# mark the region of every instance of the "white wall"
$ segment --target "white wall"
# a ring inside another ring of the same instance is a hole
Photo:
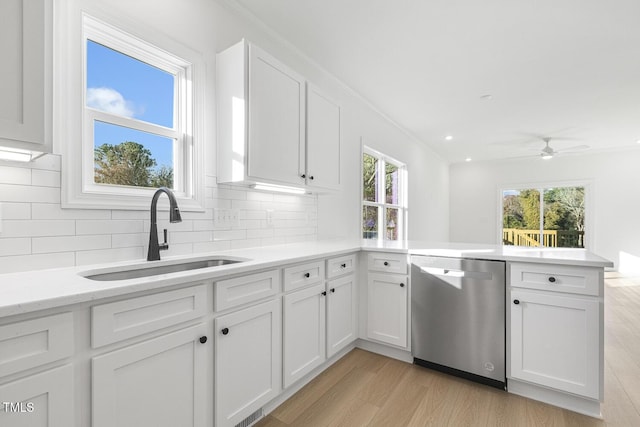
[[[163,33],[203,55],[207,67],[205,124],[206,156],[206,213],[186,213],[181,224],[159,224],[159,228],[169,228],[170,254],[184,254],[238,247],[257,246],[334,237],[358,238],[360,234],[360,152],[361,136],[371,146],[407,164],[409,172],[410,239],[446,240],[448,236],[447,165],[434,153],[401,131],[338,81],[258,23],[244,17],[221,1],[205,0],[56,0],[72,3],[78,11],[99,9],[105,14],[139,24],[150,30]],[[228,186],[217,186],[215,176],[215,54],[242,39],[248,39],[300,73],[342,104],[342,130],[343,138],[341,171],[345,188],[338,194],[313,196],[281,196]],[[144,258],[149,224],[147,211],[73,210],[60,208],[60,169],[66,161],[59,155],[52,153],[29,165],[0,163],[0,200],[3,222],[0,238],[0,272],[57,267],[130,259]],[[231,208],[240,210],[240,224],[221,230],[213,222],[213,208]],[[273,227],[266,224],[266,210],[274,210]]]
[[[587,227],[589,250],[614,262],[617,270],[629,274],[640,274],[640,150],[631,150],[560,157],[547,161],[538,158],[487,162],[454,164],[450,166],[450,236],[452,241],[461,242],[497,243],[499,226],[499,188],[522,184],[551,184],[559,182],[590,182],[587,204]]]

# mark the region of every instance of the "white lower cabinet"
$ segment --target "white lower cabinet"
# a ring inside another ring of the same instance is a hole
[[[23,427],[41,427],[74,426],[74,418],[73,369],[71,364],[26,377],[0,386],[0,426]]]
[[[206,372],[201,371],[206,365],[207,345],[206,329],[204,325],[197,325],[92,358],[92,427],[121,427],[128,426],[181,427],[204,426],[206,422],[206,389],[207,385]]]
[[[279,300],[272,300],[216,318],[214,322],[215,352],[214,394],[215,398],[215,427],[235,426],[279,394],[281,381],[281,308]]]
[[[601,303],[594,298],[565,296],[555,294],[513,289],[511,292],[510,311],[511,318],[510,347],[511,378],[518,379],[563,391],[594,399],[600,399],[600,357],[599,340]]]
[[[354,275],[352,274],[343,277],[328,281],[327,284],[326,316],[327,322],[327,340],[326,344],[327,354],[327,358],[331,357],[351,343],[357,338],[356,280]]]
[[[326,311],[325,307],[327,298],[324,282],[311,287],[289,293],[283,297],[283,371],[283,387],[288,387],[320,365],[325,361],[326,323]]]
[[[367,287],[367,337],[382,342],[402,347],[407,347],[408,304],[407,276],[388,274],[375,274],[369,273]]]

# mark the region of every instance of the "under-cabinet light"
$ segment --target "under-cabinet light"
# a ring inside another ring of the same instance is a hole
[[[0,147],[0,160],[14,161],[19,162],[29,162],[41,156],[43,153],[6,147]]]
[[[253,185],[253,189],[259,190],[279,192],[294,194],[305,194],[306,192],[304,189],[293,187],[284,186],[264,183],[257,183]]]

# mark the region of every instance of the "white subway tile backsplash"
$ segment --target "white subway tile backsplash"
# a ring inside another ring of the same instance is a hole
[[[10,184],[27,185],[31,185],[31,171],[28,169],[21,168],[9,166],[5,166],[0,163],[0,183]]]
[[[134,247],[138,246],[140,247],[144,247],[148,246],[149,238],[149,232],[142,233],[118,234],[111,235],[111,244],[112,248],[117,248]]]
[[[30,237],[53,236],[66,236],[75,234],[75,221],[71,220],[3,220],[2,237]]]
[[[36,203],[31,204],[32,218],[37,219],[100,219],[107,220],[111,219],[111,211],[107,210],[72,209],[62,209],[60,204]]]
[[[99,250],[81,251],[75,252],[76,256],[76,265],[82,265],[99,264],[111,262],[141,260],[145,257],[145,251],[140,247],[136,247],[132,248],[123,248]]]
[[[32,238],[32,253],[43,253],[64,252],[88,250],[101,249],[107,249],[111,248],[111,235],[90,235],[86,236],[67,236],[45,237]]]
[[[0,256],[18,255],[27,254],[31,253],[31,238],[2,238],[2,234],[0,232]]]
[[[31,270],[37,270],[53,268],[58,268],[71,267],[75,265],[75,252],[65,252],[67,253],[45,254],[36,254],[13,256],[6,256],[0,257],[0,272],[7,273]]]
[[[61,176],[59,171],[44,170],[36,169],[31,170],[32,175],[31,180],[32,185],[36,186],[53,187],[60,187],[61,181]]]
[[[31,214],[32,204],[28,203],[12,203],[4,202],[1,207],[2,211],[2,220],[23,220],[32,218]]]
[[[213,241],[213,232],[209,231],[193,231],[191,232],[170,232],[168,238],[169,244],[192,243]]]
[[[231,249],[231,245],[230,241],[214,241],[212,242],[203,242],[193,243],[193,248],[195,253],[204,252],[212,252],[223,251]]]
[[[78,235],[97,234],[135,233],[143,231],[143,221],[139,220],[78,220],[76,223],[76,232]]]
[[[60,189],[52,187],[44,187],[21,185],[17,185],[0,183],[0,202],[27,202],[50,203],[60,203]]]
[[[78,265],[97,264],[114,261],[145,259],[149,239],[150,211],[63,209],[60,203],[60,170],[61,160],[59,155],[46,155],[31,163],[12,165],[0,164],[0,201],[2,205],[3,230],[0,236],[0,273]],[[167,200],[163,196],[159,201],[158,222],[159,240],[162,240],[162,231],[165,227],[169,233],[169,250],[161,252],[163,256],[220,251],[229,249],[280,244],[297,241],[314,241],[317,234],[317,197],[305,195],[301,196],[274,194],[226,184],[217,185],[215,176],[207,175],[205,179],[205,212],[182,212],[183,222],[174,224],[168,223]],[[214,221],[214,209],[237,209],[238,222],[220,227]],[[267,210],[271,211],[272,223],[267,224]]]

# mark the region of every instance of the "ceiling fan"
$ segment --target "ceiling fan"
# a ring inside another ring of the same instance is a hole
[[[546,137],[542,137],[541,140],[545,142],[545,147],[541,149],[539,154],[542,159],[546,160],[550,159],[559,154],[570,152],[573,152],[585,150],[590,147],[586,145],[582,145],[570,147],[564,149],[556,150],[550,146],[550,141],[551,143],[552,138]]]

